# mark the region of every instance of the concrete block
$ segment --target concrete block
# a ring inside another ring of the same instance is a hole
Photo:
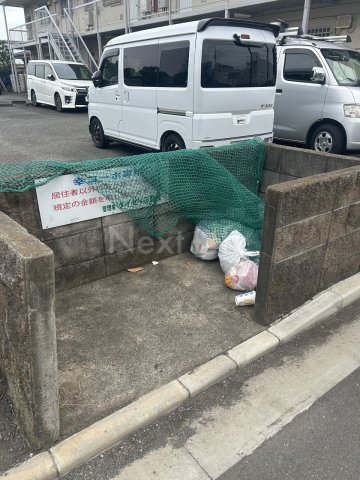
[[[328,242],[324,263],[324,268],[330,268],[334,265],[340,265],[346,256],[352,256],[357,253],[360,253],[360,229],[339,237],[335,238]]]
[[[107,227],[124,223],[131,221],[135,218],[146,218],[149,213],[149,208],[144,208],[142,209],[133,210],[128,214],[123,212],[116,214],[103,217],[101,218],[103,227]]]
[[[57,292],[69,289],[106,277],[105,257],[99,258],[73,265],[57,268],[55,271],[55,283]]]
[[[56,337],[54,308],[55,290],[53,252],[48,248],[5,214],[0,213],[0,303],[2,307],[0,311],[0,362],[7,381],[17,420],[28,441],[37,449],[53,443],[59,436],[59,410],[58,399]]]
[[[145,395],[126,407],[105,418],[76,434],[58,444],[50,449],[59,471],[61,477],[69,472],[103,452],[119,443],[122,439],[153,422],[162,416],[171,412],[186,402],[190,396],[188,392],[178,381],[174,381]]]
[[[360,298],[360,273],[358,273],[343,281],[338,283],[331,288],[332,292],[342,297],[342,307],[345,307],[349,305]]]
[[[45,243],[54,251],[55,265],[56,268],[80,263],[85,262],[98,257],[104,256],[104,247],[102,231],[103,230],[99,229],[84,232],[69,236],[48,240]]]
[[[270,171],[268,170],[264,170],[263,172],[261,181],[260,186],[260,191],[265,193],[267,189],[270,185],[272,185],[280,183],[280,174],[277,172]]]
[[[360,165],[360,159],[357,159],[352,157],[340,155],[331,154],[330,156],[328,153],[327,158],[327,172],[330,172],[347,168],[355,166]]]
[[[299,334],[307,330],[338,311],[341,306],[342,301],[342,297],[330,291],[328,291],[319,296],[290,315],[269,328],[268,331],[279,339],[281,344],[285,343],[289,341]]]
[[[41,227],[40,218],[37,209],[37,203],[35,190],[31,190],[19,193],[13,192],[0,192],[0,210],[26,229],[31,234],[39,238],[39,234]]]
[[[348,256],[344,254],[343,258],[339,258],[339,262],[332,264],[326,268],[324,268],[322,272],[319,290],[324,290],[332,286],[338,282],[354,275],[360,270],[360,254],[359,252],[352,256],[350,251]]]
[[[189,251],[193,236],[193,232],[191,230],[190,232],[178,235],[175,237],[169,237],[159,238],[155,239],[155,248],[154,246],[155,258],[156,260],[160,260],[175,255]]]
[[[360,186],[357,186],[358,174],[360,171],[360,167],[354,167],[345,170],[341,172],[337,172],[338,178],[338,183],[334,206],[335,208],[339,208],[350,204],[360,199],[360,190]]]
[[[349,206],[336,209],[331,212],[332,216],[331,225],[329,235],[329,240],[332,240],[337,237],[345,235],[347,230],[347,225],[349,213]]]
[[[18,466],[6,472],[2,478],[6,478],[6,480],[55,480],[59,478],[57,472],[57,468],[53,461],[49,452],[44,452],[37,455]]]
[[[291,154],[283,155],[282,159],[281,170],[282,174],[300,178],[302,178],[318,174],[325,173],[327,168],[327,156],[320,153],[304,149],[297,149]]]
[[[131,249],[126,250],[122,250],[109,255],[105,255],[105,262],[107,275],[112,275],[129,268],[145,265],[155,259],[153,241],[151,240],[148,245],[142,245],[141,248],[139,246]]]
[[[127,250],[136,247],[138,244],[145,245],[153,244],[153,239],[144,231],[140,229],[137,225],[132,222],[127,222],[111,226],[103,229],[105,255],[111,254],[121,250]]]
[[[266,153],[265,157],[264,170],[268,170],[274,172],[279,172],[281,167],[281,162],[283,147],[275,144],[266,144]]]
[[[348,215],[346,225],[346,233],[347,233],[354,230],[360,229],[360,202],[356,202],[358,203],[351,204],[349,207]]]
[[[264,219],[262,231],[262,236],[261,251],[269,255],[272,255],[274,246],[274,241],[276,232],[277,218],[277,210],[266,202],[265,205]]]
[[[186,388],[190,392],[190,396],[193,397],[227,377],[237,370],[237,366],[234,360],[231,359],[224,355],[220,355],[190,372],[182,376],[178,379]]]
[[[270,322],[267,323],[268,297],[268,292],[270,287],[272,275],[272,268],[271,255],[267,255],[264,251],[261,251],[260,256],[259,270],[257,286],[256,293],[256,300],[254,310],[255,320],[261,324],[269,324]]]
[[[279,183],[289,182],[290,181],[296,180],[300,177],[291,176],[293,175],[288,175],[280,173],[279,176]]]
[[[280,228],[276,229],[275,234],[273,250],[273,261],[276,262],[292,256],[297,255],[312,248],[325,244],[328,238],[328,234],[332,216],[330,211],[326,213],[322,214],[302,220]]]
[[[295,308],[301,305],[318,293],[325,251],[326,246],[320,246],[295,256],[276,263],[272,263],[267,295],[263,312],[264,317],[263,322],[268,324],[287,314]]]
[[[101,222],[101,218],[96,218],[98,219],[93,219],[66,225],[40,231],[39,239],[43,241],[49,240],[57,238],[70,236],[76,234],[94,230],[101,229],[102,225]]]
[[[260,358],[264,355],[276,349],[279,344],[279,339],[267,331],[264,331],[247,340],[239,345],[228,351],[227,354],[231,359],[235,361],[239,368],[243,367],[252,362]]]
[[[333,174],[326,174],[316,177],[310,177],[271,187],[273,189],[281,194],[281,207],[279,211],[279,215],[278,226],[283,226],[314,216],[321,214],[333,209],[335,197],[337,191],[338,177]]]

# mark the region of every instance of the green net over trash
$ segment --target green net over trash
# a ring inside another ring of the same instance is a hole
[[[19,163],[0,163],[0,192],[22,192],[47,183],[59,175],[74,174],[79,182],[84,182],[92,186],[150,235],[163,236],[171,231],[179,221],[185,219],[197,224],[201,222],[210,225],[216,240],[221,241],[233,230],[237,230],[244,234],[250,249],[259,249],[264,207],[264,203],[257,195],[265,157],[265,146],[261,140],[253,139],[228,146],[195,150],[184,150],[162,153],[150,153],[128,157],[112,158],[72,163],[49,161],[38,161]]]

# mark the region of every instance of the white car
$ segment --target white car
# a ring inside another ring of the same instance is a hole
[[[88,104],[87,96],[89,87],[91,83],[92,72],[86,66],[80,63],[49,60],[38,60],[34,61],[29,61],[27,71],[27,86],[28,98],[34,107],[43,104],[54,105],[59,112],[66,108],[86,108]]]

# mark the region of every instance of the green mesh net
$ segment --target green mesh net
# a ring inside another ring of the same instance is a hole
[[[0,163],[0,192],[22,192],[47,183],[59,175],[74,174],[81,180],[92,186],[150,235],[160,237],[170,232],[183,218],[197,224],[202,223],[219,243],[235,229],[244,234],[249,250],[259,250],[264,208],[264,203],[257,195],[265,157],[265,147],[262,141],[257,138],[228,146],[195,150],[185,150],[163,153],[150,153],[128,157],[112,158],[72,163],[49,161],[36,161],[24,163]]]

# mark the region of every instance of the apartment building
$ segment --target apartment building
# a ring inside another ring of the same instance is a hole
[[[222,17],[247,18],[267,22],[280,18],[286,21],[292,26],[301,25],[305,0],[0,0],[0,5],[20,7],[24,8],[26,23],[9,31],[12,48],[24,50],[26,58],[54,58],[84,61],[91,69],[95,70],[104,45],[113,37],[128,32],[167,24],[217,16]],[[360,0],[312,0],[309,23],[309,33],[321,36],[350,34],[352,38],[352,47],[360,49]]]

